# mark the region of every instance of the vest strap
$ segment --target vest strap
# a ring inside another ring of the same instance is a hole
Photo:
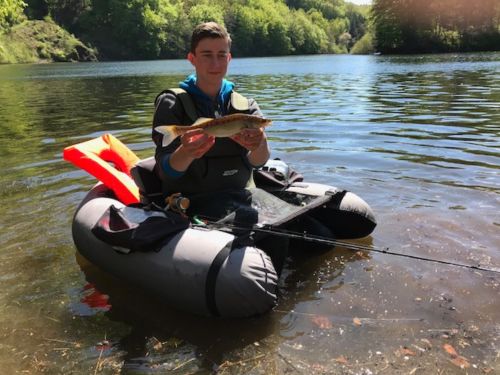
[[[184,89],[178,88],[172,88],[168,90],[175,94],[175,96],[179,98],[185,111],[187,115],[190,119],[191,121],[195,122],[199,117],[191,97]]]
[[[240,94],[235,91],[234,90],[231,94],[231,104],[234,109],[238,111],[248,111],[249,109],[249,103],[247,98]]]

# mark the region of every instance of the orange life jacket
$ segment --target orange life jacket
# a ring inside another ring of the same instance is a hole
[[[64,159],[83,169],[95,177],[114,192],[118,199],[127,205],[140,202],[139,189],[131,177],[130,172],[131,168],[140,160],[133,151],[132,151],[120,141],[110,134],[105,134],[100,137],[70,146],[66,147],[63,152]],[[111,162],[115,165],[113,166],[107,162]]]

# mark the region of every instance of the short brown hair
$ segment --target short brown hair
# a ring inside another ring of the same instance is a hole
[[[207,38],[223,38],[228,41],[229,49],[231,46],[231,38],[229,34],[225,28],[221,25],[215,22],[206,22],[198,25],[194,28],[191,39],[191,45],[190,49],[191,53],[195,53],[195,49],[201,40]]]

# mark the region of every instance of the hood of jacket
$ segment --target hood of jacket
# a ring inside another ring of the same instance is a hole
[[[217,104],[215,109],[219,110],[220,115],[225,115],[225,112],[230,99],[230,97],[235,84],[223,78],[221,88],[216,98],[216,103],[196,85],[196,75],[192,74],[186,78],[183,82],[180,82],[179,87],[183,89],[196,98],[196,100],[201,106],[204,111],[206,111],[206,116],[214,110],[214,104]]]

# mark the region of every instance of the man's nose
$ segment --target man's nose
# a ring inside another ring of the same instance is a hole
[[[220,62],[217,56],[214,56],[212,57],[210,62],[212,66],[217,67],[220,65]]]

